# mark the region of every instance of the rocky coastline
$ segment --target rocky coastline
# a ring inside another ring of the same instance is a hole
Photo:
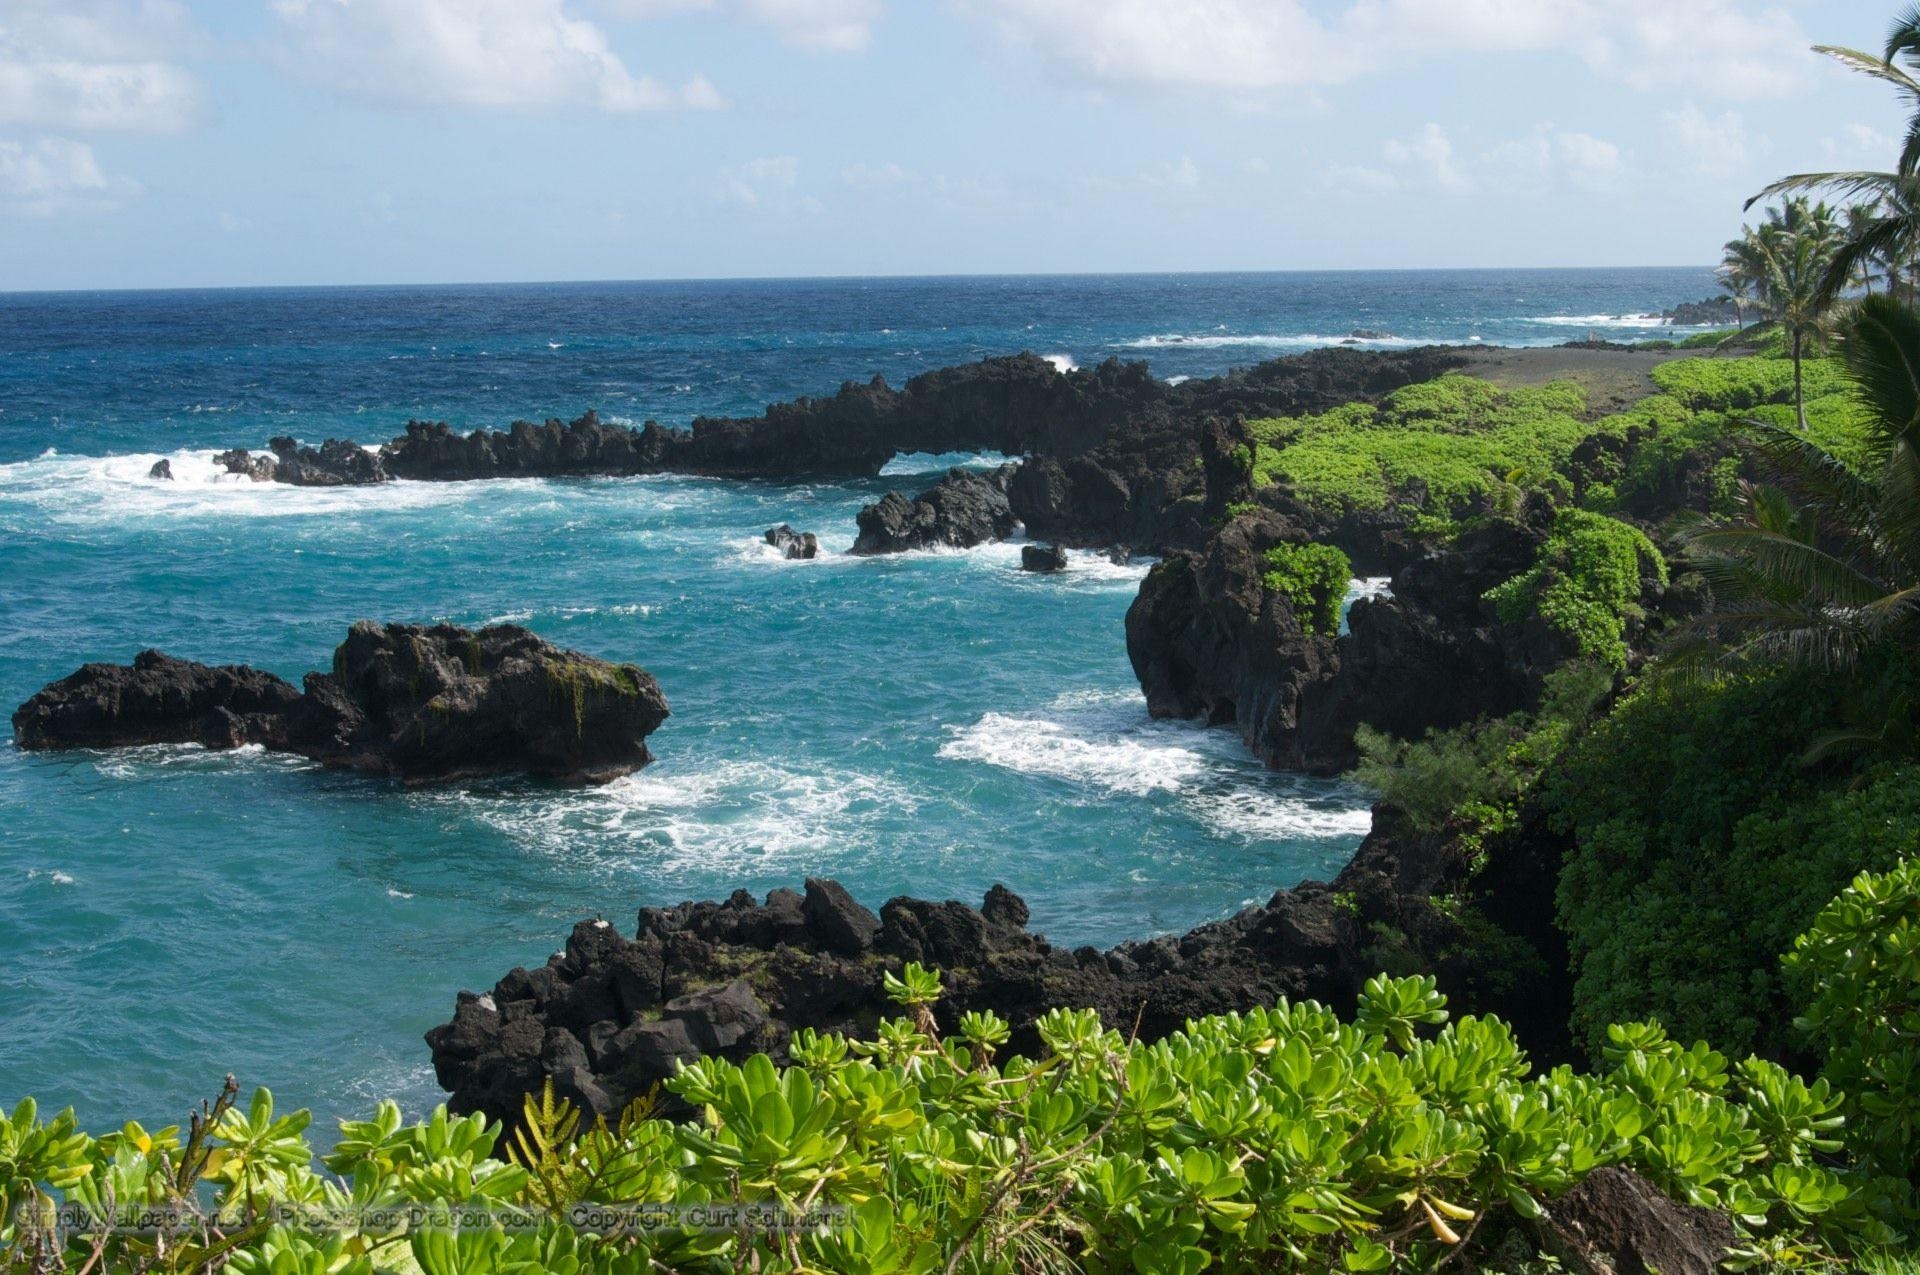
[[[485,993],[460,992],[451,1018],[426,1034],[436,1074],[454,1109],[514,1122],[525,1095],[547,1083],[594,1113],[613,1115],[697,1056],[738,1059],[760,1051],[781,1059],[796,1028],[869,1034],[879,1019],[896,1013],[882,980],[911,960],[940,970],[946,992],[934,1012],[944,1030],[969,1010],[994,1010],[1012,1025],[1011,1051],[1037,1054],[1034,1020],[1055,1006],[1091,1007],[1123,1031],[1156,1040],[1196,1017],[1306,997],[1349,1010],[1364,981],[1390,962],[1430,957],[1455,1003],[1485,1013],[1495,977],[1527,980],[1519,993],[1543,1011],[1518,1023],[1548,1058],[1564,1048],[1553,1032],[1553,1006],[1564,997],[1543,961],[1494,972],[1461,957],[1463,925],[1433,903],[1470,873],[1471,852],[1450,835],[1419,833],[1387,811],[1348,865],[1331,883],[1305,881],[1220,921],[1107,949],[1058,947],[1028,928],[1029,909],[1016,893],[996,884],[978,906],[899,896],[872,913],[833,880],[807,879],[802,890],[776,889],[762,901],[741,890],[724,900],[641,908],[631,932],[605,919],[582,920],[544,966],[513,969]]]
[[[1321,350],[1175,386],[1151,376],[1145,363],[1109,360],[1094,368],[1063,373],[1032,353],[999,357],[920,374],[896,391],[881,378],[844,384],[835,395],[774,404],[754,418],[698,418],[687,428],[612,425],[591,411],[570,421],[516,422],[506,429],[460,433],[444,422],[409,421],[402,434],[375,448],[333,438],[313,447],[285,437],[271,440],[266,455],[235,448],[214,457],[224,470],[252,480],[315,486],[364,485],[396,480],[467,481],[514,477],[591,477],[668,473],[780,481],[820,477],[871,477],[899,453],[997,452],[1023,461],[1007,475],[1004,495],[1013,518],[1033,536],[1082,547],[1122,543],[1147,551],[1201,544],[1207,531],[1194,464],[1204,420],[1320,411],[1343,402],[1374,398],[1467,364],[1471,351],[1430,347],[1403,351]],[[915,501],[901,494],[899,515],[910,519]]]
[[[573,783],[601,783],[643,767],[652,759],[645,740],[669,715],[666,699],[652,676],[636,665],[613,663],[552,645],[521,627],[503,625],[471,630],[449,625],[421,626],[360,621],[336,650],[330,671],[307,673],[300,690],[273,674],[242,665],[214,667],[144,650],[128,665],[91,663],[33,694],[11,717],[15,741],[22,749],[115,748],[161,743],[201,745],[214,750],[256,745],[337,766],[422,784],[514,773]]]

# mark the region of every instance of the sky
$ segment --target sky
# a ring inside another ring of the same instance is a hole
[[[1891,90],[1810,50],[1817,43],[1879,47],[1894,0],[536,0],[0,0],[0,290],[905,274],[1711,264],[1739,225],[1743,199],[1784,172],[1890,166],[1905,116]]]

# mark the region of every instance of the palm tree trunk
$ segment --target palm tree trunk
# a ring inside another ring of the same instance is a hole
[[[1806,430],[1807,423],[1804,407],[1802,376],[1802,331],[1797,327],[1792,331],[1791,344],[1791,352],[1793,364],[1794,395],[1798,427],[1802,431]]]

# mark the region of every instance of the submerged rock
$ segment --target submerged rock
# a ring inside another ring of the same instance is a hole
[[[810,532],[797,532],[789,525],[784,523],[765,531],[764,538],[766,543],[780,551],[784,558],[790,560],[812,560],[818,555],[818,543],[816,535]]]
[[[634,664],[619,665],[553,646],[523,628],[386,625],[360,621],[336,651],[331,672],[306,674],[303,692],[271,674],[243,666],[211,667],[145,650],[130,665],[90,664],[39,691],[12,715],[15,738],[21,748],[119,747],[153,743],[196,743],[217,749],[253,743],[335,765],[422,782],[518,772],[570,782],[605,782],[652,760],[644,740],[669,714],[656,680]]]
[[[163,458],[154,463],[149,469],[148,478],[152,480],[173,480],[174,476],[169,459]]]
[[[1021,569],[1028,572],[1045,573],[1058,572],[1066,569],[1068,562],[1066,550],[1058,544],[1041,545],[1029,544],[1021,547]]]
[[[1008,487],[1018,466],[1009,464],[990,471],[956,468],[911,501],[897,492],[890,492],[877,503],[864,507],[857,516],[859,534],[850,552],[857,555],[876,555],[939,547],[965,548],[1007,538],[1019,524],[1009,504]]]

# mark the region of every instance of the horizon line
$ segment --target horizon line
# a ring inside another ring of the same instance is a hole
[[[1715,270],[1714,265],[1690,264],[1370,267],[1189,270],[1005,271],[922,273],[672,276],[616,278],[465,280],[404,280],[376,282],[191,284],[15,289],[0,289],[0,299],[89,295],[392,289],[628,286],[632,285],[898,282],[1015,279],[1206,278],[1261,276],[1587,272],[1675,270]]]

